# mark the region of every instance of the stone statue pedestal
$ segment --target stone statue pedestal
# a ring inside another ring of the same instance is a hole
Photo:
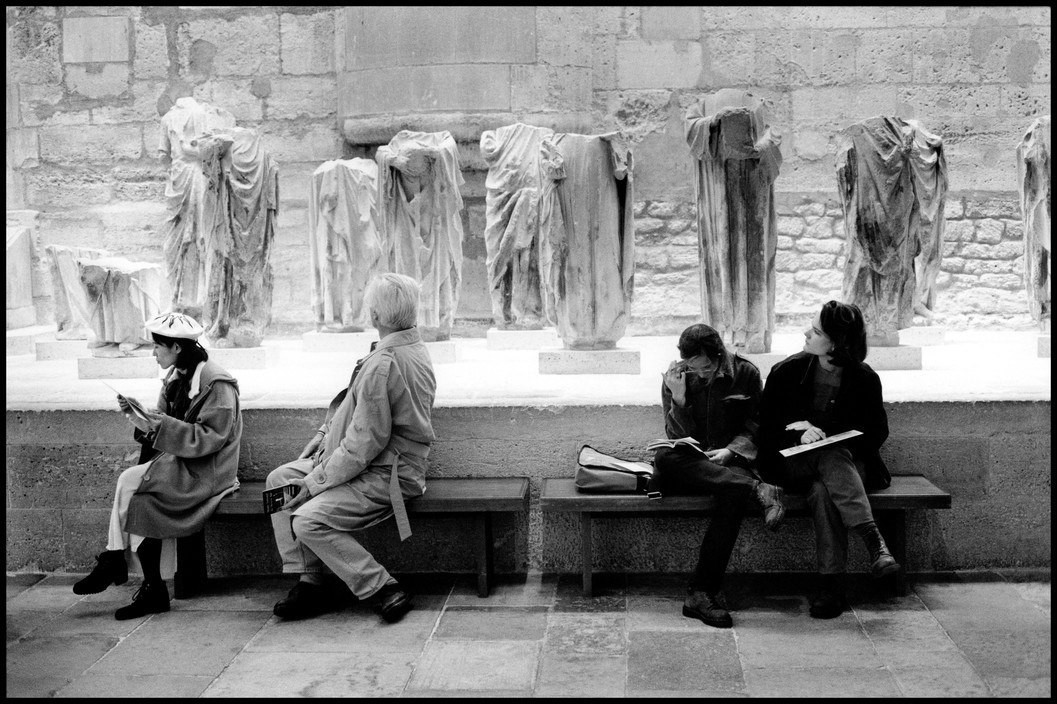
[[[151,353],[152,348],[146,348],[147,355],[103,357],[90,356],[77,358],[78,379],[112,379],[159,378],[162,371]]]
[[[32,325],[6,330],[7,346],[6,356],[33,354],[36,341],[41,338],[54,333],[54,325]]]
[[[865,362],[875,371],[884,370],[922,370],[922,352],[920,346],[908,345],[898,345],[896,346],[869,346]]]
[[[740,354],[754,363],[758,368],[762,377],[766,377],[774,365],[788,357],[791,353],[779,353],[775,352],[757,353],[746,353],[742,352]]]
[[[49,338],[36,340],[35,345],[36,360],[41,361],[74,359],[92,356],[87,339],[55,339],[53,336]]]
[[[620,348],[604,350],[576,350],[561,348],[539,350],[539,374],[627,374],[638,375],[641,371],[640,351]]]
[[[335,333],[312,331],[302,334],[302,347],[305,352],[320,353],[335,353],[346,354],[356,359],[362,358],[369,352],[371,343],[379,339],[377,331],[372,329],[361,332]]]
[[[1050,334],[1046,334],[1044,335],[1040,335],[1038,339],[1037,356],[1041,358],[1051,358],[1051,349]]]
[[[933,346],[945,344],[945,338],[946,328],[939,326],[913,326],[898,331],[900,344],[904,344],[920,346]]]
[[[277,364],[279,359],[279,350],[268,347],[259,346],[244,348],[218,348],[206,347],[210,360],[215,361],[221,366],[228,370],[237,369],[264,369]]]
[[[427,342],[424,343],[430,355],[433,364],[453,363],[458,360],[458,352],[455,340]]]
[[[555,328],[548,328],[533,330],[502,329],[493,327],[488,330],[486,334],[488,350],[537,350],[544,348],[560,346],[561,342]]]

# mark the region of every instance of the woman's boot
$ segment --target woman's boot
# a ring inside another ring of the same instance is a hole
[[[123,550],[108,550],[97,556],[97,563],[90,574],[73,585],[73,592],[80,595],[100,593],[112,584],[117,585],[125,584],[128,578],[128,571]]]
[[[868,551],[871,563],[871,573],[874,578],[878,578],[898,573],[901,568],[889,551],[881,534],[874,521],[869,521],[853,528],[862,538]]]
[[[144,580],[142,586],[133,597],[132,603],[117,610],[114,617],[118,620],[126,620],[143,616],[148,614],[166,612],[170,610],[169,596],[166,585],[160,574],[160,557],[162,543],[160,539],[145,538],[136,552],[143,570]]]

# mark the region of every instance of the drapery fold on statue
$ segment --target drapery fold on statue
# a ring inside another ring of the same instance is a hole
[[[540,149],[543,139],[552,135],[554,130],[517,123],[482,133],[480,143],[481,155],[490,167],[486,179],[486,219],[485,234],[487,278],[494,324],[501,328],[540,329],[544,323],[554,324],[554,320],[546,320],[540,289],[540,273],[539,268],[541,228],[540,210],[541,178]]]
[[[367,284],[378,271],[381,260],[381,241],[378,229],[376,200],[378,165],[370,159],[355,159],[326,161],[313,172],[310,182],[309,207],[309,245],[312,273],[312,307],[317,329],[345,332],[361,331],[370,326],[369,312],[364,300]]]
[[[842,202],[849,251],[844,276],[842,296],[845,302],[858,304],[866,320],[868,336],[873,344],[893,345],[898,343],[898,330],[912,325],[918,289],[932,302],[932,283],[939,268],[944,224],[943,209],[947,187],[946,168],[941,138],[925,130],[918,122],[889,117],[874,117],[842,130],[836,163],[839,194]]]
[[[398,132],[389,143],[377,149],[379,209],[379,230],[382,234],[383,268],[387,271],[408,275],[420,282],[419,323],[424,341],[449,339],[458,303],[462,261],[463,226],[461,218],[462,198],[459,189],[463,182],[456,143],[449,132],[426,133],[406,131]]]
[[[541,275],[544,304],[550,318],[555,320],[565,347],[572,349],[611,349],[624,334],[627,326],[633,292],[634,266],[634,242],[632,156],[630,149],[617,133],[592,136],[556,132],[541,142],[541,158],[543,181],[541,196]]]
[[[1050,203],[1052,174],[1051,169],[1051,117],[1045,116],[1035,120],[1025,133],[1016,151],[1019,193],[1023,224],[1025,254],[1024,279],[1027,292],[1029,312],[1034,320],[1041,322],[1048,321],[1051,316],[1051,224]]]
[[[726,342],[746,352],[769,352],[774,324],[775,277],[774,264],[777,245],[777,219],[774,201],[774,184],[781,165],[780,138],[765,123],[765,101],[750,93],[732,88],[702,97],[685,115],[685,135],[694,163],[699,245],[701,293],[703,321],[718,330]]]

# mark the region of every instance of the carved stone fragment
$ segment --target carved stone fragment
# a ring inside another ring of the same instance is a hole
[[[116,346],[121,353],[130,354],[140,347],[152,344],[143,323],[161,312],[169,293],[161,267],[157,264],[130,261],[117,257],[101,257],[94,259],[78,259],[77,265],[85,299],[89,308],[89,320],[96,339],[88,345],[95,348]]]
[[[369,312],[364,304],[366,286],[374,274],[378,272],[381,261],[381,242],[377,225],[376,200],[378,165],[370,159],[355,158],[348,160],[333,160],[325,162],[311,175],[309,203],[309,246],[312,268],[312,306],[317,330],[324,332],[360,332],[370,325]]]
[[[769,353],[774,325],[775,277],[774,265],[777,245],[777,219],[774,198],[774,183],[781,167],[780,137],[767,126],[764,101],[750,93],[734,89],[725,89],[706,95],[686,111],[685,133],[695,165],[695,176],[703,321],[718,330],[726,342],[746,353]]]
[[[912,326],[914,311],[931,318],[935,298],[934,283],[939,270],[944,228],[944,206],[947,187],[947,170],[940,136],[930,133],[916,121],[890,117],[875,117],[848,127],[840,133],[836,167],[839,192],[843,208],[848,251],[842,290],[843,301],[858,305],[864,314],[869,344],[881,346],[898,345],[898,330]]]
[[[1051,117],[1044,116],[1035,120],[1025,133],[1016,151],[1019,195],[1023,220],[1025,262],[1024,275],[1029,311],[1033,319],[1046,326],[1051,319]]]
[[[91,332],[90,306],[81,279],[81,271],[78,265],[78,260],[89,261],[108,256],[104,250],[56,245],[49,245],[44,248],[48,258],[53,287],[54,313],[57,326],[56,338],[61,340],[88,339]]]
[[[591,136],[567,133],[556,133],[541,142],[541,154],[543,179],[540,210],[541,250],[540,269],[545,310],[556,322],[558,332],[566,349],[613,349],[626,330],[633,293],[634,265],[634,241],[632,156],[629,146],[615,133]]]

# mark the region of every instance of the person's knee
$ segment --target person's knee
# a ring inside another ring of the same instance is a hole
[[[830,494],[825,484],[819,481],[816,481],[811,483],[806,494],[806,497],[809,504],[812,505],[830,500]]]
[[[117,484],[118,489],[136,488],[141,483],[144,472],[142,465],[137,465],[130,468],[123,470],[118,477]]]
[[[288,484],[290,479],[301,475],[287,465],[283,465],[271,471],[267,476],[265,486],[269,489]]]
[[[309,542],[330,528],[321,522],[310,517],[295,514],[292,518],[291,524],[294,535],[303,542]]]

